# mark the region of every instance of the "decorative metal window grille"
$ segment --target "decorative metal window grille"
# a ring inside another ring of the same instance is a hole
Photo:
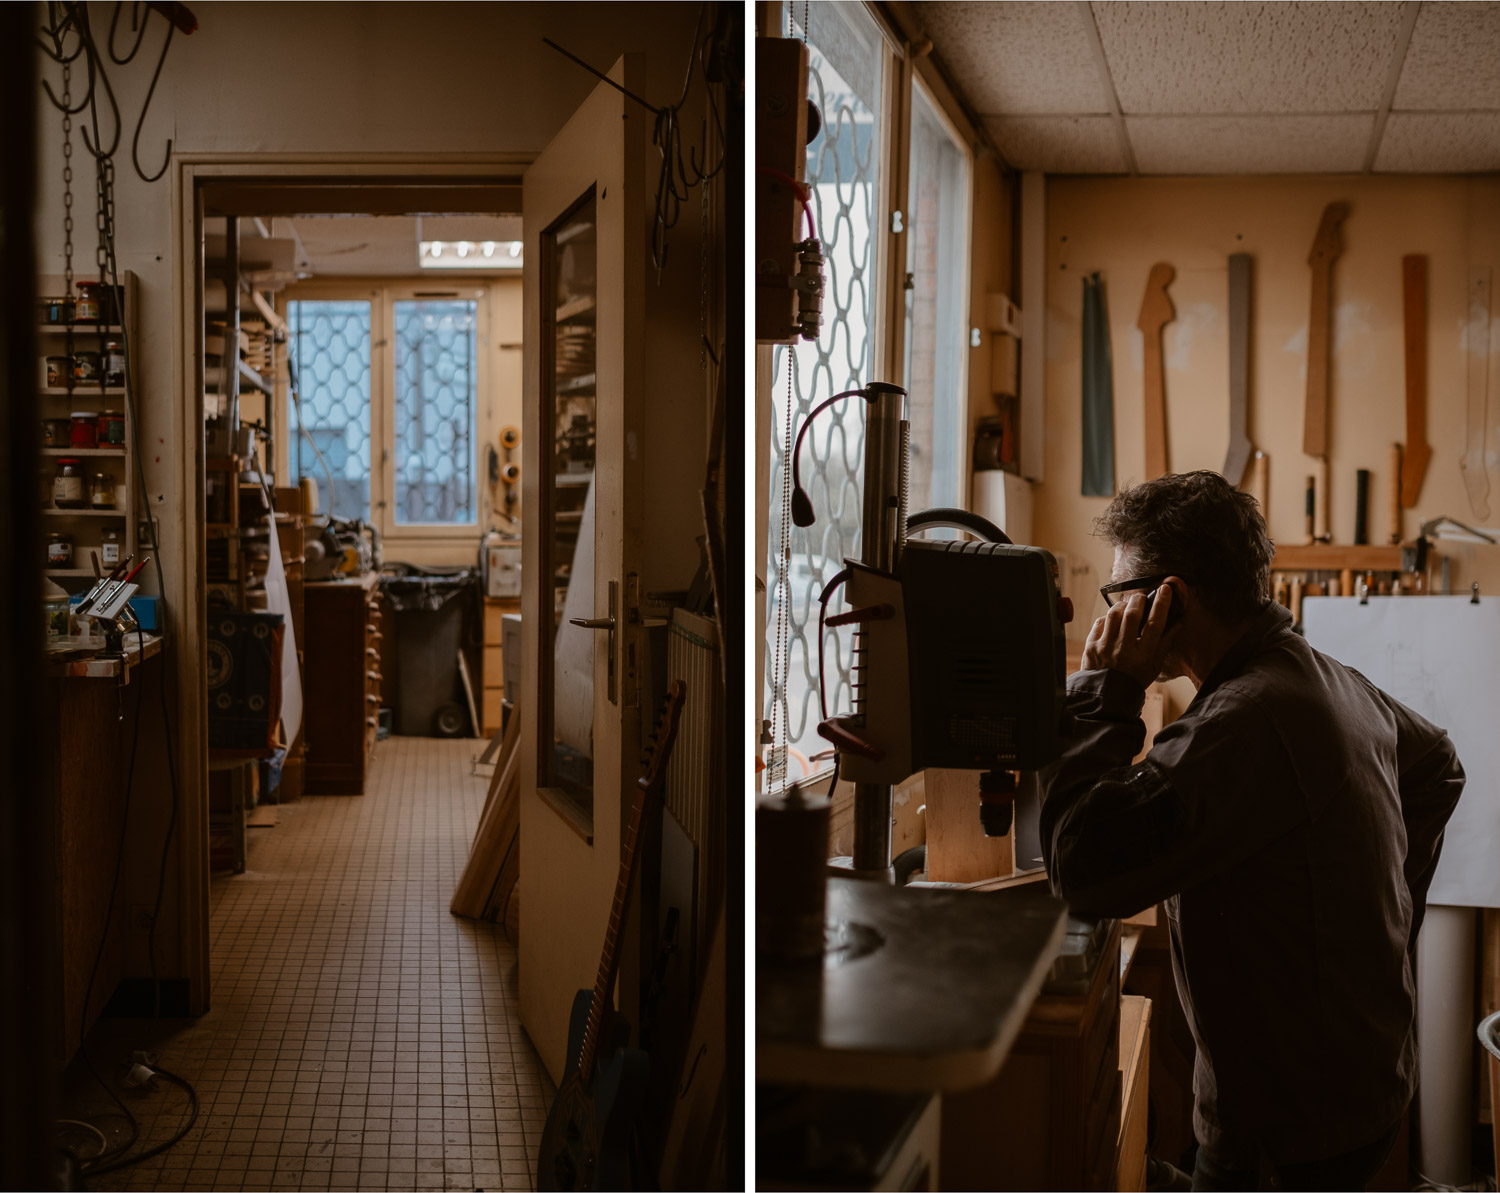
[[[395,407],[393,435],[395,458],[395,523],[469,525],[476,521],[475,426],[477,403],[477,302],[458,300],[397,301],[394,305],[395,345]]]
[[[331,472],[332,492],[325,498],[325,507],[338,518],[370,520],[371,424],[371,307],[368,301],[328,301],[296,300],[288,302],[287,317],[294,343],[300,390],[302,426],[317,446],[316,454],[304,434],[295,431],[292,440],[297,475],[314,477],[322,484]],[[298,411],[291,399],[288,426],[297,428]]]
[[[809,94],[823,116],[822,134],[808,147],[806,175],[816,227],[827,260],[823,330],[818,342],[778,347],[774,353],[766,676],[786,675],[780,689],[766,692],[765,715],[795,764],[789,773],[782,758],[772,757],[768,789],[815,767],[807,760],[828,747],[818,735],[818,595],[825,584],[859,548],[864,440],[864,403],[853,398],[825,412],[803,442],[800,475],[817,517],[807,530],[793,526],[782,508],[782,481],[789,445],[815,402],[872,379],[874,326],[879,298],[875,232],[879,211],[883,46],[878,31],[858,6],[826,2],[790,6],[794,19],[807,12],[810,58]],[[825,687],[830,712],[852,709],[852,631],[827,630],[824,642]],[[790,534],[790,562],[783,560],[783,525]],[[783,602],[786,606],[785,636],[777,636]]]

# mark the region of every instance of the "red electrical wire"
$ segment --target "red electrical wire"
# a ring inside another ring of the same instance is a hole
[[[799,182],[784,172],[768,167],[757,167],[757,173],[768,175],[790,186],[801,203],[810,238],[817,239],[817,233],[814,218],[809,199],[810,191],[806,185]]]

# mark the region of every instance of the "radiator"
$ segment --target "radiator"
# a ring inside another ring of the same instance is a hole
[[[698,959],[708,957],[708,937],[722,901],[727,854],[725,841],[726,823],[723,686],[717,628],[712,620],[678,609],[673,611],[668,633],[667,656],[667,680],[681,680],[687,685],[676,740],[667,768],[664,789],[665,805],[697,850],[697,894],[693,930]]]

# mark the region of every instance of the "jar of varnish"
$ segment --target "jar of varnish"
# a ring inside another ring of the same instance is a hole
[[[123,388],[125,383],[125,357],[122,341],[111,340],[105,342],[101,358],[101,368],[103,375],[103,383],[106,387]]]
[[[90,504],[94,510],[115,509],[115,485],[113,479],[109,474],[102,472],[97,472],[92,475],[90,489]]]
[[[96,282],[79,282],[77,286],[78,294],[75,304],[74,321],[97,323],[101,320],[100,284]]]
[[[85,480],[85,471],[82,461],[77,458],[60,458],[57,463],[53,484],[53,502],[55,507],[62,509],[82,509],[87,507],[88,503]]]
[[[93,449],[97,447],[97,430],[98,416],[97,412],[89,412],[75,411],[70,414],[70,447],[82,449]]]
[[[46,567],[51,568],[71,568],[73,560],[73,546],[71,536],[61,533],[51,533],[49,537],[47,548]]]
[[[72,357],[65,355],[53,355],[45,358],[43,369],[44,387],[54,389],[64,389],[70,386],[74,367]]]
[[[100,564],[111,568],[119,564],[121,556],[121,533],[118,529],[110,528],[103,531],[100,554]]]
[[[125,440],[124,415],[119,412],[105,412],[100,415],[97,424],[97,444],[102,447],[123,447]]]

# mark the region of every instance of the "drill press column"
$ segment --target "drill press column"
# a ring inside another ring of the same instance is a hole
[[[905,392],[893,387],[881,389],[867,407],[866,418],[861,563],[888,573],[895,570],[905,532],[907,467],[906,438],[910,428],[905,418]],[[854,871],[891,878],[891,829],[893,810],[893,788],[887,784],[858,782],[854,791]],[[862,702],[865,673],[860,672],[855,694]]]

